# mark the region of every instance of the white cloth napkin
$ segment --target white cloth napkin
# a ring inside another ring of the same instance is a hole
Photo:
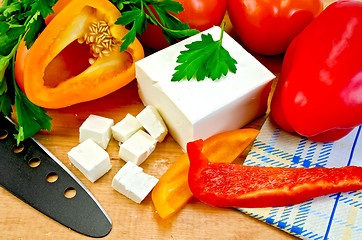
[[[320,197],[309,200],[301,204],[285,207],[261,208],[245,208],[237,209],[243,212],[300,238],[318,240],[323,239],[348,240],[353,239],[358,240],[362,239],[362,190],[358,191],[333,194]],[[246,165],[270,166],[279,167],[304,167],[311,168],[319,166],[324,167],[362,166],[362,139],[361,126],[356,128],[348,135],[338,141],[327,143],[317,143],[306,139],[295,134],[291,134],[284,131],[278,127],[268,118],[264,124],[259,135],[256,140],[244,163]]]

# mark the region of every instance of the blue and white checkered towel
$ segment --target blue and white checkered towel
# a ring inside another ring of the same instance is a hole
[[[362,191],[355,191],[353,192],[339,193],[320,197],[312,199],[301,204],[285,207],[261,208],[243,208],[239,210],[258,219],[303,239],[313,239],[358,240],[362,239]],[[244,164],[249,165],[283,167],[304,167],[311,168],[320,166],[323,167],[362,166],[362,139],[361,126],[356,128],[347,136],[337,141],[328,143],[316,143],[299,136],[285,132],[279,128],[268,118],[262,128]]]

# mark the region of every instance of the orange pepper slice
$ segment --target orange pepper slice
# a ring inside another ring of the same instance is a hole
[[[65,4],[64,8],[57,13],[31,47],[25,60],[24,79],[24,91],[30,101],[39,106],[46,108],[60,108],[100,98],[113,92],[135,79],[135,62],[144,57],[143,47],[137,39],[132,43],[126,51],[120,52],[121,39],[129,32],[124,26],[114,24],[121,15],[119,11],[109,0],[74,0]]]
[[[154,206],[159,216],[164,219],[171,216],[183,207],[189,201],[194,197],[188,185],[188,172],[190,164],[187,153],[185,153],[178,158],[164,174],[163,174],[154,188],[151,195]],[[218,162],[231,163],[251,144],[259,133],[259,130],[248,128],[240,129],[228,131],[214,135],[204,141],[204,146],[202,151],[208,158],[211,162]]]

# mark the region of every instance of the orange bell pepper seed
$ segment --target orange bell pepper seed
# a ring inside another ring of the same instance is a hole
[[[24,80],[24,91],[30,101],[39,106],[46,108],[60,108],[100,98],[113,92],[132,81],[135,77],[135,62],[144,57],[143,47],[136,38],[126,51],[120,52],[121,39],[129,32],[124,26],[114,24],[121,15],[119,11],[109,0],[74,0],[65,4],[64,8],[57,13],[37,39],[29,51],[25,61]]]
[[[192,199],[193,195],[188,184],[188,170],[190,165],[187,153],[181,155],[161,177],[152,192],[152,201],[159,216],[163,219],[169,217],[178,211]],[[205,140],[204,143],[203,153],[208,157],[211,162],[219,162],[230,163],[236,160],[236,159],[254,140],[259,133],[259,130],[248,128],[240,129],[228,131],[214,135]]]

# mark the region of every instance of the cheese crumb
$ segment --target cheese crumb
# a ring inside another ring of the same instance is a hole
[[[143,109],[136,117],[141,124],[150,135],[159,142],[163,141],[168,132],[166,125],[163,120],[157,109],[153,106],[149,105]]]
[[[68,152],[68,156],[70,160],[91,182],[95,182],[97,180],[101,177],[111,169],[111,165],[109,155],[108,153],[91,139],[88,139],[81,143],[77,146],[73,148]]]
[[[122,143],[124,142],[129,138],[135,133],[138,131],[143,129],[143,128],[140,122],[132,115],[128,113],[124,119],[123,119],[115,125],[111,127],[113,138]]]
[[[137,203],[141,203],[144,199],[151,191],[157,183],[158,179],[154,177],[143,172],[143,169],[131,162],[127,162],[118,172],[113,179],[112,186],[114,189],[127,197]]]
[[[156,146],[157,142],[157,141],[148,134],[142,130],[139,130],[122,144],[120,144],[119,157],[125,161],[128,162],[132,162],[137,165],[139,165],[144,162],[149,155],[153,152]]]
[[[80,138],[79,140],[81,143],[88,139],[91,139],[100,146],[104,149],[106,149],[110,140],[111,136],[111,128],[114,124],[114,123],[113,119],[111,119],[99,116],[94,115],[90,115],[83,123],[79,129],[80,133]]]

